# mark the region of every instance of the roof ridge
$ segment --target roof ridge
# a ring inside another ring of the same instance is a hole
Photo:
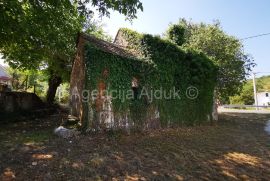
[[[110,45],[116,46],[120,48],[122,48],[122,46],[120,46],[120,45],[113,42],[111,42],[104,40],[100,38],[95,37],[94,35],[88,34],[82,32],[81,35],[86,36],[84,37],[92,38],[96,40],[101,41],[105,43],[112,44]]]
[[[131,52],[126,49],[122,46],[118,44],[109,42],[102,39],[96,37],[92,35],[87,34],[82,32],[82,33],[78,34],[85,39],[91,42],[95,45],[100,48],[104,51],[107,52],[121,56],[131,58],[135,58],[138,57]]]

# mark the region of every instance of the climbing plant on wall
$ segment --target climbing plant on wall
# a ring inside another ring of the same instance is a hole
[[[188,49],[181,49],[173,43],[151,35],[145,35],[126,29],[122,29],[122,38],[126,39],[129,43],[127,47],[130,51],[137,55],[136,58],[132,57],[124,57],[106,52],[96,47],[90,43],[85,47],[85,57],[87,73],[86,88],[90,90],[99,89],[100,82],[104,83],[110,95],[120,90],[125,94],[132,93],[134,97],[122,96],[113,96],[112,103],[113,111],[115,115],[129,116],[130,124],[140,128],[145,127],[148,123],[152,113],[160,119],[161,126],[194,125],[205,121],[210,120],[213,102],[213,92],[216,80],[216,68],[213,64],[204,54]],[[189,87],[199,91],[197,97],[190,97],[189,92]],[[132,88],[132,81],[134,78],[139,81],[136,89],[136,93],[139,97],[134,96],[135,91]],[[98,108],[93,101],[90,105],[94,109]],[[163,94],[157,96],[157,89]],[[172,92],[177,92],[177,95]],[[106,74],[104,77],[104,70]]]

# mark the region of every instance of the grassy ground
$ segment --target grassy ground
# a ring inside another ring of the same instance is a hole
[[[231,113],[221,115],[221,119],[217,126],[184,127],[186,128],[161,130],[148,133],[126,136],[117,134],[88,136],[82,136],[69,140],[64,140],[53,135],[53,128],[59,125],[59,117],[56,115],[48,118],[25,122],[1,125],[0,130],[0,180],[270,180],[270,137],[264,131],[264,126],[270,115],[239,114]]]

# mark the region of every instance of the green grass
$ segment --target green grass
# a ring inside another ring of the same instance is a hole
[[[49,140],[52,136],[52,132],[50,131],[36,131],[38,132],[33,132],[24,134],[19,137],[18,141],[21,142],[33,142],[38,143],[43,142]]]
[[[16,145],[27,144],[41,145],[43,144],[51,138],[53,137],[53,132],[50,130],[42,130],[27,132],[24,133],[20,132],[15,133],[1,129],[0,132],[1,132],[0,137],[0,147],[12,147]]]

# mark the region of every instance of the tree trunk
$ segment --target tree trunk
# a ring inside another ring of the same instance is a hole
[[[24,88],[26,92],[28,88],[28,74],[25,79],[25,87]]]
[[[56,91],[58,86],[62,83],[62,79],[61,77],[54,74],[51,74],[49,80],[48,84],[49,86],[47,93],[47,103],[49,104],[53,104],[54,102]]]
[[[215,124],[217,123],[218,119],[218,103],[217,92],[215,89],[214,93],[213,102],[213,106],[212,119],[212,123]]]

